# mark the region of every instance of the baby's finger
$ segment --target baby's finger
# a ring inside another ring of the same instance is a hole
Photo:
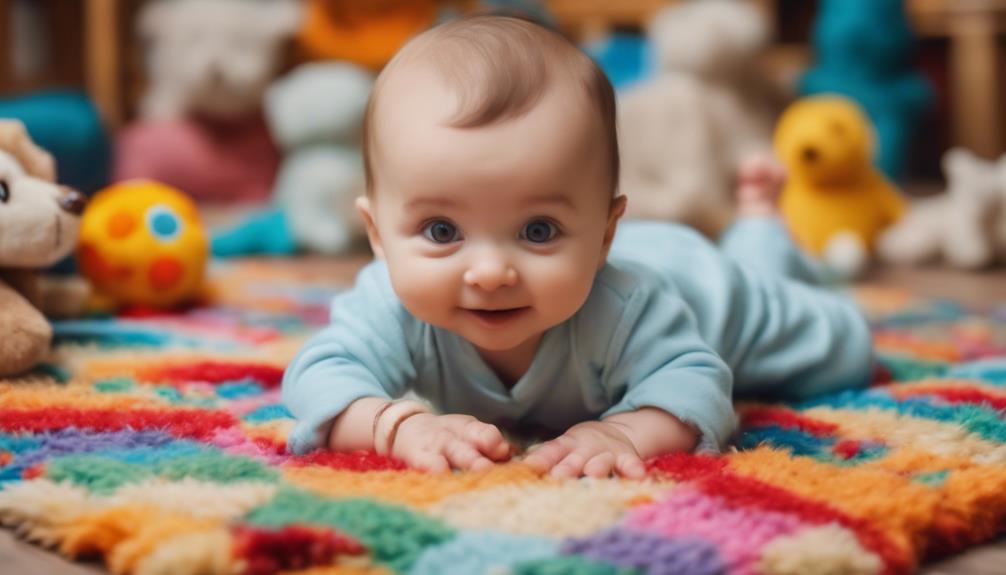
[[[510,446],[496,426],[484,423],[478,420],[474,420],[467,423],[464,429],[463,436],[485,456],[495,461],[500,461],[509,458],[510,454]]]
[[[617,473],[623,477],[631,479],[641,479],[645,477],[646,473],[645,465],[637,455],[629,453],[621,453],[618,457],[615,463],[615,469]]]
[[[540,474],[550,470],[569,453],[570,449],[566,446],[557,441],[553,440],[540,445],[532,449],[522,461]]]
[[[587,476],[601,478],[609,477],[615,464],[616,459],[615,454],[608,452],[604,452],[591,457],[583,467],[583,474]]]
[[[450,471],[450,464],[445,456],[439,453],[423,451],[405,458],[409,466],[435,474],[445,473]]]
[[[443,450],[443,454],[454,468],[459,469],[484,469],[492,465],[491,461],[482,456],[480,452],[467,442],[461,439],[455,439],[446,444]]]
[[[583,475],[583,469],[590,455],[581,451],[573,451],[566,456],[556,465],[552,469],[550,475],[557,478],[575,478]]]

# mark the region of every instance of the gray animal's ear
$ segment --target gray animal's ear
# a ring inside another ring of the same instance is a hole
[[[150,41],[159,38],[164,30],[169,28],[176,12],[176,7],[177,0],[155,0],[146,4],[142,9],[138,17],[137,24],[137,31],[140,38],[145,41]]]
[[[269,0],[260,11],[260,21],[263,27],[263,33],[272,37],[281,38],[292,35],[299,30],[304,13],[301,3],[291,0]]]

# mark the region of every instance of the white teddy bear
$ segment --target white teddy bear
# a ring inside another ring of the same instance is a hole
[[[364,236],[364,230],[354,207],[354,200],[365,191],[361,147],[361,134],[364,115],[373,81],[370,73],[354,65],[336,62],[303,64],[269,89],[265,99],[266,116],[273,136],[285,153],[274,188],[274,203],[283,209],[293,238],[299,247],[322,253],[343,253]]]
[[[284,255],[303,249],[319,253],[336,254],[351,250],[365,238],[364,230],[354,208],[355,199],[366,191],[361,149],[361,135],[364,116],[373,81],[370,73],[354,65],[338,62],[305,63],[273,84],[266,93],[264,101],[265,115],[272,137],[283,149],[284,156],[274,185],[272,206],[265,211],[253,214],[235,226],[215,232],[212,252],[220,258],[257,254]]]
[[[902,264],[917,264],[941,258],[957,268],[976,269],[998,263],[1006,263],[1006,154],[996,162],[988,162],[963,149],[953,149],[943,157],[943,168],[948,184],[946,193],[936,197],[917,200],[905,216],[881,236],[878,245],[878,253],[885,261]]]
[[[668,219],[684,222],[714,236],[733,218],[733,191],[737,168],[744,157],[770,152],[774,117],[778,109],[770,84],[756,62],[768,40],[767,26],[756,6],[732,0],[701,0],[673,5],[656,14],[646,32],[655,49],[660,75],[648,82],[634,87],[621,96],[619,104],[619,130],[622,161],[620,188],[628,197],[627,215],[634,217]]]
[[[283,42],[297,30],[303,13],[300,3],[292,0],[156,0],[144,7],[139,20],[140,34],[149,45],[147,67],[149,85],[141,106],[141,115],[149,119],[175,119],[191,113],[217,119],[230,120],[247,116],[259,108],[263,93],[270,83],[281,63]]]

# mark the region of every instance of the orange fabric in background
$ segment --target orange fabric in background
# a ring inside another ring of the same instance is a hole
[[[304,22],[298,36],[298,43],[302,53],[308,59],[336,59],[347,60],[375,70],[381,68],[408,39],[432,25],[437,13],[435,0],[370,0],[363,2],[356,0],[308,0]]]

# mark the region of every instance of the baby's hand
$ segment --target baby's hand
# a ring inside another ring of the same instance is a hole
[[[543,473],[549,471],[552,476],[560,478],[577,477],[584,475],[595,477],[607,477],[613,473],[628,478],[639,479],[645,476],[645,467],[634,445],[619,423],[607,421],[587,421],[573,426],[561,436],[532,449],[524,460],[526,464]]]
[[[479,470],[491,467],[493,463],[510,459],[511,447],[496,426],[484,423],[471,416],[458,414],[438,415],[424,413],[410,416],[402,422],[397,431],[392,448],[392,455],[412,467],[436,473],[446,472],[452,469]]]

